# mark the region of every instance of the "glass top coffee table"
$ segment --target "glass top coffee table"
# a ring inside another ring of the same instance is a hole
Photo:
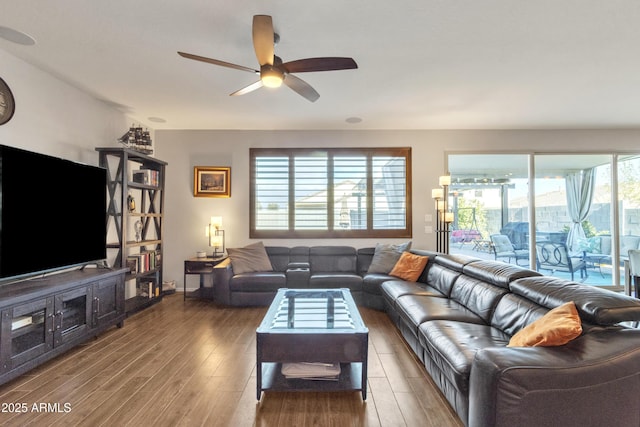
[[[366,400],[367,359],[368,355],[368,330],[364,324],[349,289],[280,289],[274,299],[256,332],[257,344],[257,399],[260,400],[263,391],[271,390],[286,391],[321,391],[354,390],[361,391],[363,400]]]

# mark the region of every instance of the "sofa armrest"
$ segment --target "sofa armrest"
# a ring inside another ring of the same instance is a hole
[[[564,346],[556,347],[509,348],[486,348],[477,353],[471,369],[469,403],[469,426],[517,426],[521,427],[547,425],[579,426],[594,425],[609,425],[614,419],[617,426],[636,426],[640,424],[640,329],[603,328],[586,334]]]
[[[310,264],[307,262],[290,262],[287,267],[286,274],[287,283],[287,287],[292,288],[307,288],[308,286],[310,274]]]
[[[226,305],[230,305],[230,281],[234,274],[232,268],[230,259],[228,258],[213,267],[213,281],[215,300],[220,303]]]

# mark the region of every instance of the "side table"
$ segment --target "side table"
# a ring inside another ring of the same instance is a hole
[[[215,266],[223,261],[228,257],[224,256],[219,256],[221,257],[192,258],[184,261],[184,271],[183,292],[184,300],[189,297],[213,299],[213,287],[209,288],[205,286],[205,277],[208,275],[213,277],[213,270]],[[193,275],[196,274],[200,276],[199,283],[199,288],[191,292],[187,292],[187,275]]]

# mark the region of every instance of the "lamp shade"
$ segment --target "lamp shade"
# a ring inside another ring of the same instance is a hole
[[[220,216],[211,216],[210,221],[210,225],[217,229],[218,229],[222,228],[222,217]]]
[[[439,185],[442,186],[449,186],[451,183],[451,176],[449,175],[444,175],[439,177]]]
[[[444,194],[444,193],[442,188],[434,188],[436,189],[432,189],[432,198],[435,199],[442,199]]]
[[[210,240],[210,245],[211,247],[220,248],[223,246],[223,239],[221,235],[215,235],[217,236],[212,236]]]
[[[266,64],[261,67],[261,81],[265,87],[274,88],[280,87],[283,83],[284,75],[280,69],[268,64]]]

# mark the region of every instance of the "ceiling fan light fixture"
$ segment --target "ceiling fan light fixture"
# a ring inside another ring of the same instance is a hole
[[[273,65],[266,64],[261,67],[261,71],[260,73],[262,82],[265,87],[276,88],[281,86],[284,78],[284,73],[279,69],[272,66]]]
[[[178,51],[179,55],[185,58],[248,72],[254,74],[260,74],[260,80],[230,94],[231,96],[244,95],[263,87],[276,88],[280,87],[286,78],[285,85],[298,94],[311,102],[317,101],[320,96],[316,90],[306,82],[295,75],[295,73],[357,69],[357,64],[352,58],[342,57],[318,57],[294,60],[283,63],[282,59],[274,54],[274,45],[279,41],[279,35],[274,32],[272,17],[267,15],[254,15],[252,29],[253,47],[260,66],[260,70],[215,59]]]

